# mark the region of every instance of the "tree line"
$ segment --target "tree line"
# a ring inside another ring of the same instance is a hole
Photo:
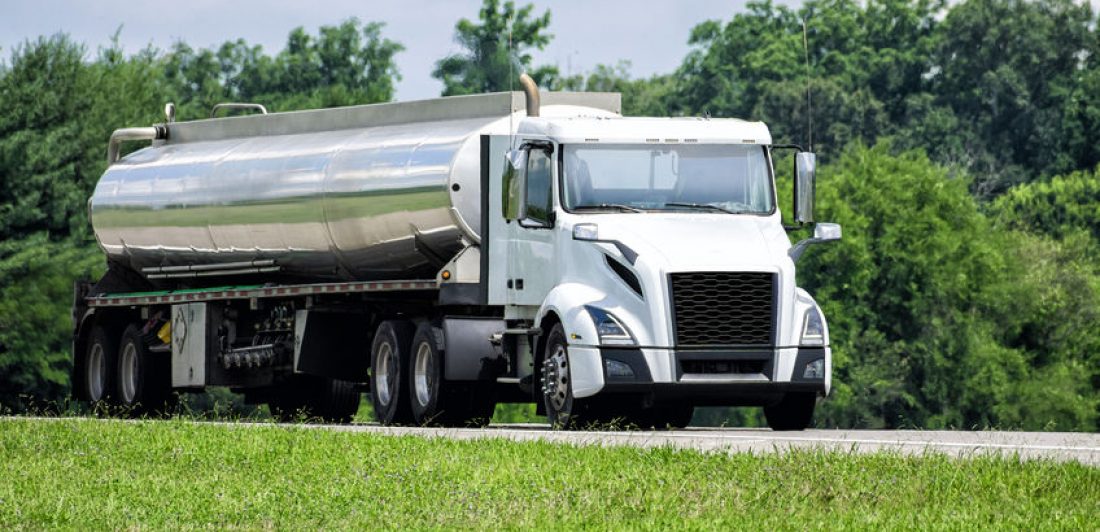
[[[829,315],[835,356],[834,393],[818,412],[821,426],[1096,430],[1100,421],[1100,340],[1093,334],[1100,317],[1100,67],[1100,32],[1089,3],[1066,0],[870,0],[809,0],[797,8],[756,1],[727,19],[702,22],[685,37],[691,49],[675,71],[642,79],[631,76],[629,63],[599,66],[584,74],[565,77],[555,65],[535,65],[532,52],[552,42],[551,14],[507,1],[485,0],[476,18],[460,20],[454,29],[464,52],[439,59],[433,72],[447,95],[510,90],[519,71],[529,71],[545,89],[622,92],[625,115],[703,115],[763,120],[777,141],[812,146],[821,158],[818,218],[844,224],[844,241],[808,252],[798,274]],[[68,388],[71,289],[73,278],[97,275],[104,266],[86,220],[85,203],[105,165],[105,141],[114,128],[159,122],[164,102],[176,102],[180,120],[203,118],[218,101],[257,101],[276,111],[392,101],[402,45],[386,37],[382,23],[351,20],[316,30],[294,29],[278,54],[237,39],[212,49],[195,49],[184,43],[125,55],[116,38],[93,53],[63,34],[26,41],[0,67],[0,309],[0,405],[14,410],[64,397]],[[757,424],[755,414],[712,410],[696,420]]]

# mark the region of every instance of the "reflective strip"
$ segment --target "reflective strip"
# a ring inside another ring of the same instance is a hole
[[[437,281],[409,281],[337,283],[299,285],[279,287],[269,287],[247,290],[238,289],[206,292],[196,292],[142,296],[102,296],[90,297],[85,300],[89,307],[128,306],[139,305],[165,304],[181,302],[197,302],[217,300],[261,298],[290,295],[308,295],[328,293],[352,293],[398,291],[434,290],[438,288]]]

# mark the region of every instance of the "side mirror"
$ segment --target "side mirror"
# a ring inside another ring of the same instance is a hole
[[[811,245],[841,240],[842,236],[841,225],[834,223],[819,223],[815,225],[813,237],[799,242],[790,248],[788,253],[792,260],[797,263],[804,251]]]
[[[823,223],[815,224],[813,239],[819,242],[826,242],[840,240],[842,237],[842,230],[840,225],[835,223]]]
[[[794,221],[800,224],[811,223],[815,220],[813,214],[815,191],[816,155],[811,152],[798,152],[795,157],[794,207]]]
[[[514,149],[507,152],[503,180],[503,215],[506,220],[521,220],[526,218],[526,200],[525,196],[526,190],[526,164],[528,151],[523,149]]]

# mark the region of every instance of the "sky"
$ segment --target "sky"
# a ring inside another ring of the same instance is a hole
[[[196,48],[217,46],[227,40],[243,38],[251,44],[259,44],[272,56],[284,47],[289,30],[302,25],[313,35],[320,25],[334,25],[350,17],[386,23],[383,35],[406,46],[396,59],[403,79],[396,84],[398,101],[437,97],[443,85],[429,76],[437,59],[462,50],[454,41],[454,24],[463,17],[476,21],[481,0],[329,0],[308,2],[284,0],[189,0],[181,2],[98,0],[7,0],[0,21],[0,57],[7,61],[13,49],[26,40],[62,32],[87,45],[90,53],[107,44],[111,35],[121,26],[120,43],[129,54],[151,44],[163,50],[179,39]],[[630,60],[632,76],[641,77],[674,71],[688,52],[687,40],[692,26],[709,19],[728,19],[736,12],[744,10],[745,0],[680,0],[676,1],[602,0],[535,0],[537,14],[549,9],[552,14],[550,32],[555,36],[545,50],[534,53],[535,65],[557,64],[563,74],[589,72],[595,65]]]

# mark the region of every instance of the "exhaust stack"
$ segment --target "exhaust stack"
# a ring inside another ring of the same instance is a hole
[[[525,72],[520,75],[519,80],[525,94],[526,100],[526,111],[528,117],[539,117],[540,107],[540,99],[538,87],[535,81]]]

